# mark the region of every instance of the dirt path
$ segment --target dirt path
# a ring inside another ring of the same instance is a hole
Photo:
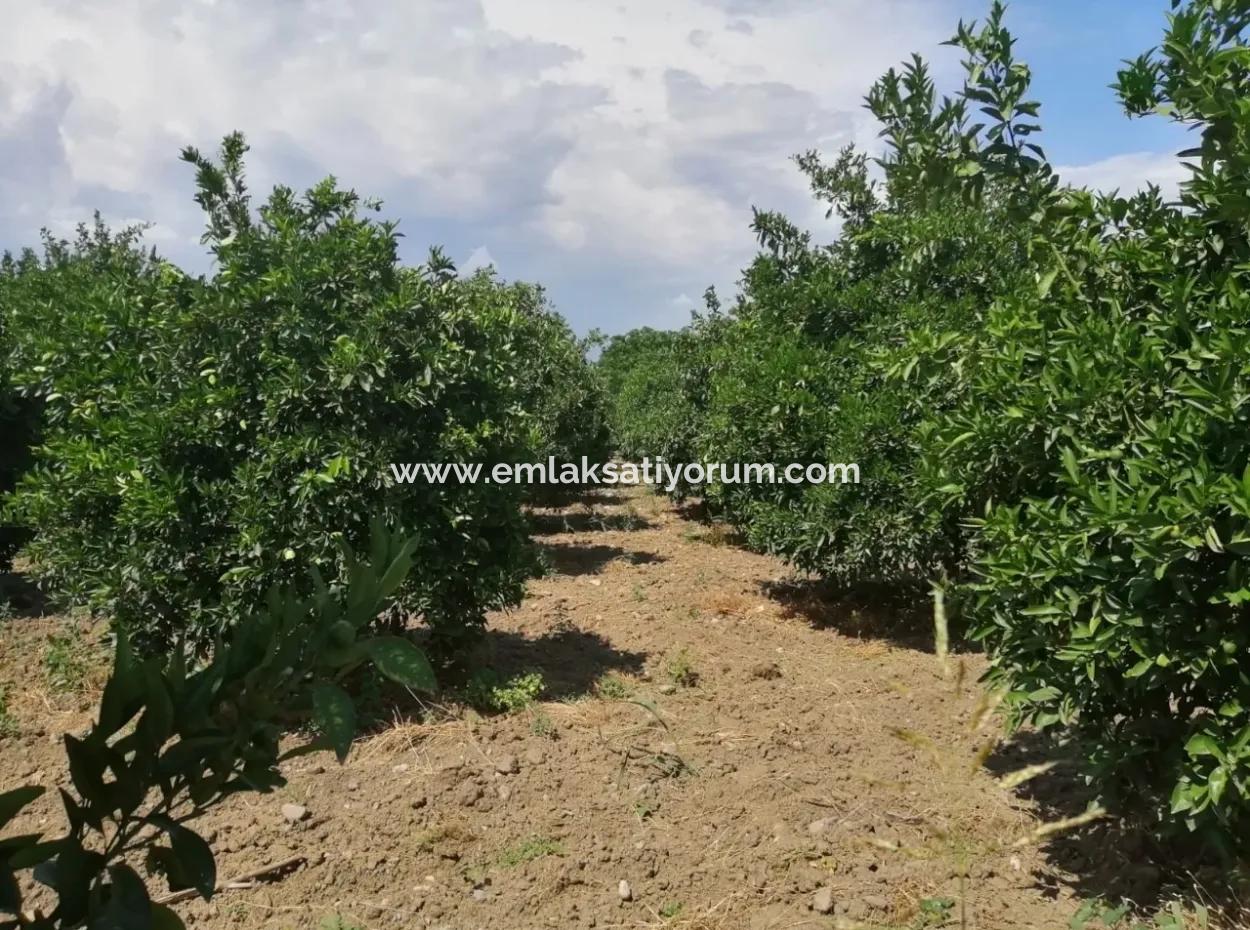
[[[514,714],[484,718],[460,708],[426,724],[398,722],[361,741],[344,768],[321,756],[292,762],[289,786],[277,796],[238,797],[202,824],[217,849],[223,879],[299,855],[307,862],[279,880],[181,905],[190,927],[345,928],[735,928],[957,927],[965,905],[968,927],[1061,928],[1076,907],[1065,876],[1032,845],[1010,845],[1038,825],[1028,806],[998,784],[977,756],[989,733],[969,729],[978,706],[979,657],[956,657],[948,678],[927,646],[865,632],[889,627],[889,619],[804,603],[780,562],[727,545],[716,530],[684,519],[659,497],[593,494],[588,502],[536,517],[553,572],[534,582],[521,609],[493,617],[485,655],[505,676],[538,669],[548,685],[544,701]],[[40,677],[42,620],[8,624],[0,665],[20,734],[5,738],[0,788],[28,778],[59,780],[59,732],[82,723],[91,696],[77,704],[29,684]],[[289,822],[283,804],[305,807],[305,819]]]

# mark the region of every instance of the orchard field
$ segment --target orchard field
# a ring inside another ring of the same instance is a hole
[[[1040,147],[1041,115],[1000,2],[950,40],[964,58],[963,86],[940,89],[919,55],[870,87],[865,103],[881,127],[881,152],[803,153],[794,161],[841,231],[825,245],[778,213],[755,211],[758,251],[732,297],[710,291],[686,328],[577,336],[537,285],[459,271],[440,249],[407,266],[384,208],[329,179],[302,193],[283,186],[253,197],[243,135],[227,135],[217,152],[182,151],[212,270],[191,274],[144,243],[143,230],[84,223],[76,237],[5,255],[0,266],[0,742],[0,928],[562,928],[1243,928],[1250,811],[1250,27],[1245,0],[1177,0],[1157,48],[1122,66],[1114,91],[1127,114],[1189,127],[1180,191],[1102,192],[1068,186]],[[630,461],[859,464],[859,484],[679,483],[667,498],[648,489],[395,481],[388,466],[417,454],[427,462]]]

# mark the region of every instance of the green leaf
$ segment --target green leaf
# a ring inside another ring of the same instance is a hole
[[[376,668],[385,676],[406,687],[432,693],[438,688],[432,667],[424,653],[408,640],[394,636],[383,636],[364,641],[365,647]]]
[[[412,560],[409,548],[406,544],[387,568],[379,583],[379,592],[381,597],[386,598],[395,592],[404,581],[412,567]]]
[[[44,794],[46,790],[43,786],[31,785],[17,788],[0,795],[0,828],[5,826],[25,807]]]
[[[119,629],[116,634],[116,643],[113,667],[101,698],[97,730],[107,739],[120,730],[141,707],[140,699],[144,691],[145,681],[141,666],[131,648],[126,633]]]
[[[142,724],[159,750],[172,733],[175,715],[175,709],[158,663],[152,662],[144,666],[144,685],[146,697],[146,706]]]
[[[1217,742],[1211,737],[1204,733],[1195,733],[1188,741],[1185,746],[1186,753],[1193,758],[1204,756],[1222,757],[1222,753]]]
[[[1095,917],[1097,910],[1097,904],[1092,901],[1088,900],[1083,902],[1076,912],[1069,920],[1069,930],[1083,930],[1091,919]]]
[[[1038,296],[1045,299],[1049,293],[1058,274],[1058,268],[1052,268],[1040,276],[1038,283]]]
[[[1074,484],[1080,483],[1080,474],[1075,453],[1073,449],[1069,446],[1065,446],[1061,452],[1061,457],[1065,470]]]
[[[314,721],[319,730],[329,739],[337,757],[341,761],[345,759],[349,752],[356,733],[356,716],[354,704],[348,694],[336,685],[326,682],[317,682],[312,686],[313,714]]]
[[[1208,780],[1208,792],[1214,805],[1219,803],[1226,789],[1228,778],[1227,770],[1222,766],[1215,769],[1211,774]]]
[[[1105,927],[1113,927],[1119,924],[1129,910],[1129,906],[1125,904],[1121,904],[1114,908],[1105,910],[1100,916],[1101,921]]]
[[[1189,810],[1192,806],[1192,800],[1190,794],[1192,786],[1187,781],[1179,781],[1175,786],[1170,798],[1170,811],[1174,814]]]
[[[1020,614],[1029,617],[1061,615],[1064,612],[1058,607],[1054,605],[1035,605],[1021,609]]]
[[[1214,526],[1209,526],[1204,534],[1206,543],[1211,550],[1217,553],[1222,553],[1224,548],[1221,542],[1217,531]]]

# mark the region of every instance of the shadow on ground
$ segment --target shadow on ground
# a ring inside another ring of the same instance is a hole
[[[695,523],[707,523],[711,521],[712,517],[710,510],[705,501],[701,498],[693,497],[674,502],[673,506],[676,513],[681,519]]]
[[[46,615],[50,610],[50,606],[44,594],[26,573],[19,571],[0,572],[0,617],[19,618],[32,618]]]
[[[599,545],[584,545],[569,543],[548,543],[541,547],[542,556],[553,573],[572,576],[595,574],[602,570],[608,563],[622,558],[634,564],[648,564],[666,561],[665,557],[652,552],[626,549],[617,546]]]
[[[534,507],[555,509],[575,506],[592,507],[598,505],[618,505],[622,502],[615,488],[594,486],[578,487],[571,487],[551,485],[544,485],[537,489],[530,502]]]
[[[497,671],[502,678],[532,670],[542,672],[545,683],[544,699],[555,700],[584,695],[591,691],[602,676],[610,672],[633,674],[641,672],[648,657],[646,653],[615,648],[605,638],[594,632],[565,625],[533,638],[511,632],[494,630],[488,631],[481,653],[484,662]]]
[[[531,513],[529,517],[532,534],[538,536],[553,535],[567,533],[581,533],[615,531],[630,531],[652,529],[656,524],[635,513],[606,513],[590,510],[585,512]]]
[[[1062,883],[1080,897],[1114,903],[1133,902],[1146,912],[1154,912],[1173,899],[1234,911],[1245,898],[1247,888],[1236,889],[1235,870],[1216,862],[1213,852],[1192,841],[1162,841],[1154,836],[1144,818],[1114,808],[1109,817],[1045,841],[1040,849],[1058,874],[1039,875],[1037,885],[1044,893],[1057,894]],[[1073,744],[1063,745],[1047,734],[1027,731],[999,746],[986,761],[986,768],[998,778],[1034,765],[1051,764],[1055,767],[1015,788],[1016,795],[1032,804],[1042,821],[1050,823],[1084,814],[1097,797],[1081,773],[1081,749]]]
[[[468,656],[464,665],[439,671],[440,691],[433,704],[450,699],[453,704],[465,701],[465,689],[472,672],[490,671],[500,683],[530,672],[539,672],[543,679],[542,699],[555,701],[582,697],[593,692],[601,677],[612,672],[634,676],[643,671],[649,653],[618,649],[598,633],[579,629],[566,621],[541,635],[532,637],[510,631],[488,629]],[[362,733],[381,733],[402,723],[422,723],[431,719],[429,698],[385,682],[377,682],[363,676],[355,682],[358,689],[364,681],[374,681],[356,696]]]
[[[875,584],[858,586],[851,589],[837,587],[827,582],[815,580],[785,580],[760,583],[760,593],[781,606],[787,615],[804,620],[814,628],[833,630],[844,635],[865,639],[879,639],[898,646],[931,653],[934,648],[933,606],[926,592],[919,586]],[[958,641],[957,630],[951,629],[952,642],[965,652],[975,648],[975,644]]]

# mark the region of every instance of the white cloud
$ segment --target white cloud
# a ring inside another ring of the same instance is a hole
[[[201,218],[191,198],[191,173],[176,157],[184,144],[210,150],[227,130],[242,129],[253,145],[248,171],[257,194],[279,181],[303,187],[332,171],[345,184],[385,199],[415,259],[429,242],[444,242],[469,265],[502,259],[511,275],[542,278],[579,327],[628,328],[637,316],[685,321],[671,294],[699,294],[708,283],[727,289],[756,248],[748,227],[751,205],[784,211],[805,225],[822,216],[788,157],[801,150],[875,141],[875,130],[860,103],[871,80],[915,49],[934,51],[957,17],[957,0],[629,0],[588,6],[584,0],[391,0],[288,0],[280,4],[211,0],[172,4],[159,0],[59,0],[55,3],[5,3],[0,49],[0,248],[26,244],[43,224],[64,231],[97,207],[114,223],[135,217],[159,223],[157,245],[182,261],[197,261]]]
[[[462,273],[467,274],[482,268],[493,267],[498,271],[498,265],[486,245],[480,245],[471,252],[463,261],[458,264],[458,270]]]
[[[674,268],[704,267],[706,281],[729,283],[755,248],[748,229],[753,204],[810,215],[808,190],[788,157],[809,147],[831,148],[863,135],[862,96],[873,79],[913,48],[932,47],[949,31],[951,16],[946,3],[892,0],[869,5],[851,0],[757,4],[695,0],[645,0],[597,8],[595,17],[585,17],[582,0],[483,0],[486,22],[503,32],[576,52],[546,73],[550,81],[603,88],[603,102],[571,117],[577,128],[573,145],[546,180],[546,198],[530,225],[555,245],[616,262],[651,262]]]
[[[1186,179],[1189,173],[1182,162],[1172,153],[1136,152],[1116,155],[1084,165],[1060,166],[1055,169],[1063,181],[1077,187],[1085,187],[1107,193],[1117,190],[1123,195],[1129,195],[1151,183],[1159,186],[1165,198],[1175,197],[1180,182]]]

